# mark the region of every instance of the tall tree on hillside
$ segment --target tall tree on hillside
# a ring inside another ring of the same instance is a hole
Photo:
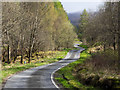
[[[87,24],[88,24],[88,14],[85,8],[83,12],[80,16],[80,21],[78,33],[78,37],[81,39],[82,38],[83,43],[87,44],[86,43],[86,41],[84,36],[83,33],[85,33]]]

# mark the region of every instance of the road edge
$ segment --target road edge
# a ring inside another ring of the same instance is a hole
[[[63,66],[53,71],[51,75],[51,80],[55,87],[60,90],[60,87],[56,84],[54,80],[54,76],[53,76],[57,71],[66,66],[68,66],[66,65],[64,66]],[[86,49],[82,48],[83,49],[78,51],[79,53],[79,54]],[[61,59],[60,61],[62,61]],[[77,46],[77,48],[78,48],[78,47]],[[80,59],[80,56],[79,57]]]
[[[54,76],[53,75],[59,70],[64,67],[66,66],[63,66],[53,71],[51,75],[51,80],[55,87],[59,89],[60,89],[58,85],[56,84],[54,80]]]

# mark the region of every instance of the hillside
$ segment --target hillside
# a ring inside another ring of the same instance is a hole
[[[73,25],[78,26],[80,18],[80,13],[82,12],[76,12],[74,13],[68,13],[69,20],[70,20]]]

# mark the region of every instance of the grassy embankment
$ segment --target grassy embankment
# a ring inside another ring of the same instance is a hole
[[[79,80],[82,83],[86,85],[91,85],[95,87],[97,87],[101,89],[109,89],[120,88],[120,75],[117,60],[117,52],[114,51],[109,49],[109,50],[104,51],[106,52],[101,52],[95,53],[95,54],[91,56],[92,57],[88,59],[83,63],[85,64],[80,64],[76,66],[75,70],[76,76]]]
[[[95,52],[95,53],[88,54],[88,52],[90,52],[90,49],[88,50],[81,53],[81,58],[79,60],[72,63],[56,72],[55,78],[63,87],[67,88],[76,89],[80,88],[85,89],[107,89],[116,88],[120,88],[120,77],[119,70],[117,62],[117,56],[118,56],[116,51],[110,50],[110,49],[105,51],[105,52],[99,50],[99,52]],[[94,50],[92,50],[91,48],[92,51],[96,51]]]
[[[83,63],[86,59],[86,58],[90,57],[90,54],[87,53],[87,51],[83,51],[80,55],[80,59],[72,63],[71,63],[68,65],[57,71],[54,76],[55,76],[55,80],[57,80],[61,85],[62,83],[63,88],[75,89],[78,88],[92,88],[91,86],[87,86],[89,87],[82,85],[84,84],[81,84],[77,78],[75,76],[74,70],[77,65],[79,64],[83,64]],[[82,45],[80,46],[87,49],[87,46]],[[65,77],[67,79],[64,79]],[[64,74],[64,78],[63,77]]]
[[[3,64],[2,67],[2,77],[1,77],[3,82],[5,82],[6,79],[10,76],[21,71],[31,68],[47,64],[59,61],[60,60],[65,57],[68,51],[68,49],[65,49],[61,51],[53,51],[43,52],[39,52],[38,55],[40,55],[44,56],[45,57],[40,57],[38,56],[38,57],[34,55],[33,56],[31,60],[31,63],[27,63],[27,61],[26,60],[28,59],[25,59],[23,60],[26,61],[26,63],[27,64],[20,64],[20,57],[18,57],[15,63],[7,64]],[[43,54],[45,55],[42,55]]]

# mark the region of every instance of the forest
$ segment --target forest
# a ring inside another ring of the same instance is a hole
[[[99,11],[95,12],[87,12],[85,8],[84,10],[80,17],[79,30],[78,28],[77,32],[79,39],[83,41],[83,43],[89,46],[93,47],[98,46],[102,46],[104,52],[105,51],[108,49],[110,49],[117,53],[119,64],[120,62],[120,27],[119,29],[120,23],[120,18],[119,20],[120,16],[119,14],[120,10],[120,3],[118,2],[105,2],[104,5],[99,8]]]
[[[2,80],[6,79],[9,75],[14,74],[20,70],[21,71],[34,67],[51,63],[54,58],[54,62],[58,61],[64,58],[70,49],[71,57],[75,58],[75,55],[80,53],[80,59],[57,71],[55,79],[65,88],[72,88],[77,89],[82,87],[87,88],[94,87],[98,89],[107,89],[120,88],[120,72],[119,74],[120,66],[120,2],[106,2],[95,12],[91,12],[84,9],[80,15],[80,19],[76,26],[73,25],[70,20],[61,3],[59,2],[3,2],[2,5],[2,66],[3,64],[2,71],[3,75]],[[77,41],[83,44],[77,45],[86,49],[82,52],[75,48],[73,48],[74,44]],[[56,55],[55,53],[49,56],[50,52],[65,52],[57,56],[60,57],[55,56],[51,58],[51,56]],[[31,64],[31,62],[39,60],[37,59],[41,59],[41,62],[36,62]],[[50,60],[48,62],[44,57]],[[40,65],[36,65],[36,63],[40,63]],[[72,49],[76,49],[76,50],[71,51]],[[46,56],[44,53],[48,53]],[[19,60],[19,65],[18,63]]]
[[[88,58],[84,58],[84,63],[81,62],[83,56],[81,54],[81,57],[77,65],[74,62],[74,66],[72,70],[71,71],[75,76],[78,80],[77,84],[79,82],[86,86],[81,86],[90,89],[88,88],[93,88],[96,90],[101,89],[99,90],[110,89],[119,89],[120,87],[120,45],[120,2],[105,2],[104,5],[101,6],[97,12],[90,12],[85,9],[84,10],[80,16],[80,20],[78,29],[76,31],[78,35],[78,37],[84,44],[85,45],[86,45],[90,48],[86,48],[86,55],[88,54],[90,55],[86,56]],[[73,86],[70,86],[75,88],[75,87],[74,83]],[[80,89],[80,85],[78,85],[78,86]],[[69,65],[67,68],[70,67]],[[67,73],[66,76],[67,78]]]
[[[24,57],[28,57],[27,62],[30,63],[32,55],[32,54],[36,53],[34,54],[38,55],[37,53],[41,51],[48,51],[52,50],[52,51],[56,50],[60,50],[64,48],[69,48],[73,46],[73,42],[76,37],[77,39],[77,36],[75,32],[74,27],[70,22],[68,19],[68,17],[62,6],[60,2],[16,2],[6,2],[2,3],[2,5],[3,10],[2,13],[2,48],[3,46],[2,53],[2,62],[10,64],[12,62],[14,63],[19,55],[21,58],[20,62],[22,65]]]
[[[108,2],[106,2],[97,9],[99,10],[95,12],[87,11],[85,8],[83,11],[80,15],[79,26],[76,27],[76,32],[80,41],[84,42],[80,45],[78,46],[85,48],[85,49],[86,50],[81,53],[80,54],[80,59],[74,62],[69,64],[68,66],[64,67],[56,72],[55,79],[61,84],[57,84],[59,85],[62,84],[61,89],[62,87],[66,88],[70,88],[72,90],[97,90],[109,90],[120,89],[120,2],[111,2],[111,0]]]

